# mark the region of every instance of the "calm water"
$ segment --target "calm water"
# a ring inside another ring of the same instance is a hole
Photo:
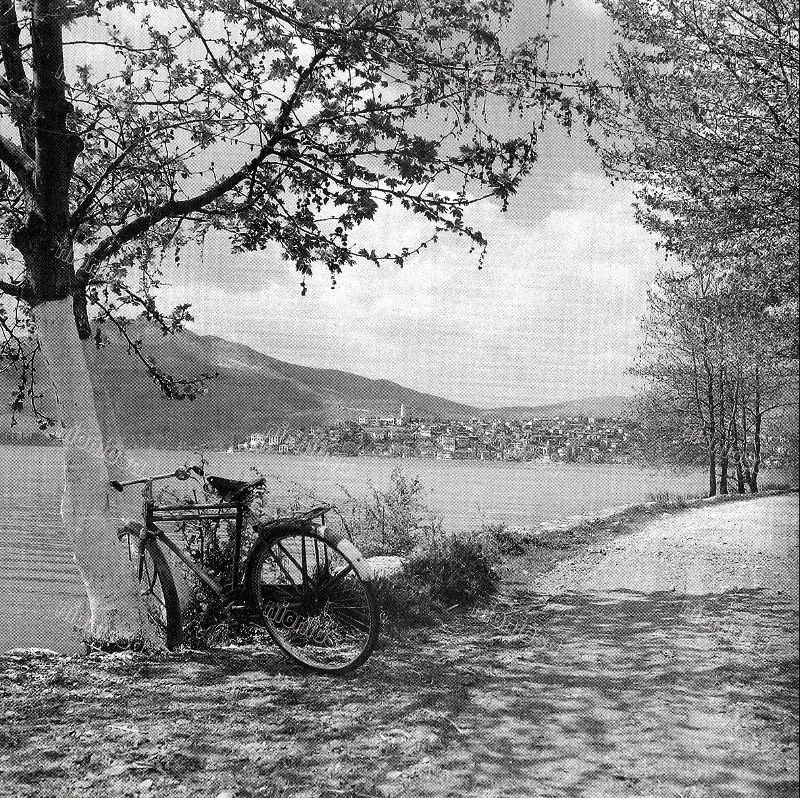
[[[427,491],[427,504],[442,517],[446,530],[470,529],[490,520],[533,526],[577,516],[595,514],[611,507],[645,500],[650,492],[668,490],[681,493],[703,490],[703,477],[698,474],[682,476],[621,465],[607,466],[505,463],[501,462],[396,460],[377,458],[331,458],[249,453],[211,453],[208,471],[235,478],[252,476],[252,466],[269,477],[270,501],[277,507],[287,507],[293,494],[312,490],[321,498],[336,501],[345,489],[355,495],[365,494],[372,485],[379,489],[387,486],[393,469],[400,466],[408,476],[419,476]],[[18,645],[35,645],[65,650],[75,645],[73,627],[84,622],[85,601],[81,584],[60,527],[61,462],[59,449],[0,446],[0,606],[4,607],[0,628],[0,651]],[[138,451],[130,454],[146,473],[169,471],[188,457],[176,452]]]

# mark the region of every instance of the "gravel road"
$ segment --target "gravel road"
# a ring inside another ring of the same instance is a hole
[[[646,593],[669,591],[690,595],[720,594],[734,590],[766,590],[789,597],[796,608],[798,600],[798,494],[763,497],[755,501],[729,502],[688,510],[677,515],[666,514],[630,536],[619,538],[603,553],[598,552],[579,561],[564,561],[538,582],[539,592],[556,594],[570,592],[595,593],[612,590],[630,590]]]

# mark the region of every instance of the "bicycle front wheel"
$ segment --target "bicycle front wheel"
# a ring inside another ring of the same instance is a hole
[[[172,572],[167,561],[156,540],[150,539],[146,540],[140,573],[139,540],[135,534],[128,533],[128,553],[139,576],[140,597],[146,613],[160,640],[167,649],[172,650],[178,647],[182,640],[182,624],[180,603]]]
[[[316,532],[287,531],[258,539],[252,551],[246,576],[247,586],[251,606],[275,643],[290,657],[306,667],[322,673],[339,674],[353,670],[363,664],[373,651],[379,633],[379,612],[371,584],[360,577],[352,557],[335,544]]]

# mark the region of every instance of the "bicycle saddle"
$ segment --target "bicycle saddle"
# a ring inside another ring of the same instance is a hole
[[[226,501],[233,501],[243,497],[246,492],[262,485],[266,482],[264,477],[259,477],[251,481],[234,480],[216,476],[209,476],[206,480],[211,488]]]

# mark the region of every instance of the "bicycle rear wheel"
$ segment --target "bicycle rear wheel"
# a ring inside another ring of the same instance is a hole
[[[148,617],[157,631],[161,641],[167,649],[172,650],[178,647],[182,640],[182,624],[180,603],[172,572],[167,561],[156,540],[149,539],[144,542],[145,549],[141,564],[141,572],[139,576],[140,596]],[[139,570],[139,538],[134,534],[128,533],[128,552],[135,569]]]
[[[379,633],[379,612],[371,584],[361,578],[353,560],[344,550],[315,531],[286,531],[259,538],[250,556],[246,579],[249,601],[258,619],[278,646],[291,658],[308,668],[322,673],[339,674],[353,670],[365,662],[374,648]]]

